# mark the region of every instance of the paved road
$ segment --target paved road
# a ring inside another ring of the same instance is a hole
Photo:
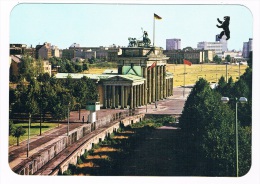
[[[174,88],[174,95],[168,98],[158,102],[156,109],[154,104],[148,104],[150,105],[140,107],[136,109],[138,113],[157,114],[173,114],[180,115],[182,111],[186,98],[190,91],[189,87],[185,89],[185,93],[183,96],[183,88]],[[67,130],[67,123],[61,123],[60,126],[39,136],[34,137],[30,138],[30,150],[29,155],[35,154],[48,145],[51,144],[51,140],[61,135],[66,134]],[[26,159],[27,153],[27,141],[23,141],[19,146],[9,146],[9,164],[12,169]],[[85,110],[81,110],[81,115],[79,119],[79,112],[70,112],[70,122],[75,122],[70,124],[70,130],[74,129],[82,125],[82,119],[83,115],[86,123],[89,112]],[[128,110],[116,109],[102,109],[97,112],[97,119],[111,114],[112,113],[122,112]]]
[[[164,115],[162,114],[169,115],[181,115],[187,97],[191,90],[191,88],[187,88],[185,89],[185,93],[183,96],[183,88],[180,87],[176,88],[178,87],[174,88],[173,93],[175,95],[168,97],[169,98],[157,102],[157,108],[156,108],[154,103],[150,104],[147,105],[147,109],[145,105],[136,109],[141,113],[152,114],[159,114]]]

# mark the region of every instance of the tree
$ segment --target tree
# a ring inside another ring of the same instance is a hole
[[[93,56],[88,60],[90,64],[94,64],[96,62],[96,58],[95,60],[94,56]]]
[[[187,170],[192,175],[217,176],[236,176],[235,138],[235,109],[229,104],[223,104],[220,99],[222,95],[215,90],[212,90],[207,82],[201,78],[195,85],[186,102],[181,116],[179,120],[181,128],[183,132],[183,137],[180,139],[186,142],[181,142],[183,153],[187,154],[183,158],[189,165],[191,170]],[[251,131],[250,125],[246,127],[240,126],[239,137],[240,142],[239,145],[239,152],[240,170],[239,174],[240,176],[246,173],[250,167],[251,159],[251,137],[250,139]]]
[[[89,63],[85,61],[83,63],[83,72],[85,70],[89,70]]]
[[[221,76],[218,82],[218,86],[217,86],[216,90],[220,92],[223,91],[223,90],[226,85],[226,81],[224,77],[225,76]]]
[[[14,131],[15,128],[12,120],[9,120],[9,135],[12,135]]]
[[[36,70],[37,71],[34,66],[34,61],[32,57],[28,56],[27,57],[26,55],[22,57],[21,61],[18,66],[19,68],[19,73],[20,77],[19,77],[21,80],[26,79],[26,81],[30,82],[31,80],[35,78],[36,74]]]
[[[71,62],[67,62],[66,67],[67,72],[70,73],[76,73],[76,71],[72,63]]]
[[[249,68],[253,69],[252,68],[252,66],[253,62],[252,64],[253,60],[253,51],[250,51],[249,56],[249,60],[247,61]]]
[[[213,58],[213,61],[218,64],[221,63],[222,59],[217,56],[219,55],[215,55]]]
[[[83,71],[83,67],[81,63],[74,63],[74,67],[76,72],[82,72]]]
[[[19,146],[19,140],[20,136],[23,136],[26,132],[26,130],[21,126],[16,127],[13,131],[12,134],[12,136],[13,136],[17,138],[17,146]]]
[[[227,55],[225,58],[226,62],[231,62],[231,58],[230,55]]]
[[[231,93],[232,95],[232,92],[234,84],[233,78],[231,76],[228,80],[228,83],[226,83],[225,79],[222,75],[220,79],[219,80],[217,88],[216,86],[216,91],[218,91],[222,96],[226,96],[225,97],[230,95]]]

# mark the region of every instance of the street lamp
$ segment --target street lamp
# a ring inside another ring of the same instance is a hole
[[[67,136],[69,136],[69,124],[70,110],[69,109],[70,103],[69,101],[68,106],[68,118],[66,119],[68,119],[67,132]]]
[[[238,115],[237,110],[237,106],[238,102],[242,103],[246,103],[247,102],[247,98],[245,97],[240,97],[239,99],[235,98],[236,105],[235,108],[235,130],[236,146],[236,174],[238,178],[239,174],[239,168],[238,153],[239,149],[238,151],[238,122],[237,113]],[[221,100],[223,103],[227,103],[229,102],[229,98],[227,97],[222,97]]]
[[[29,151],[30,137],[30,132],[31,118],[31,113],[29,113],[29,117],[28,128],[28,133],[27,146],[27,159],[29,156]]]
[[[226,82],[228,82],[228,76],[227,67],[228,63],[226,61]]]
[[[42,96],[43,88],[43,84],[44,83],[40,82],[41,90],[41,94],[40,107],[40,137],[42,134],[42,103],[43,97]]]

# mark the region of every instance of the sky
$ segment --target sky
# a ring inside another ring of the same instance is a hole
[[[142,29],[148,32],[149,37],[153,43],[153,19],[154,12],[163,19],[155,21],[155,46],[166,48],[166,39],[176,38],[181,39],[181,48],[189,46],[196,48],[198,42],[204,41],[211,42],[215,41],[215,35],[220,33],[222,29],[216,27],[217,19],[223,20],[223,16],[230,16],[230,32],[231,37],[228,41],[228,50],[242,50],[243,46],[243,42],[246,42],[253,37],[253,17],[250,11],[247,7],[240,5],[186,5],[162,4],[159,5],[145,4],[67,4],[19,4],[14,7],[10,14],[10,43],[21,43],[34,46],[47,42],[57,46],[61,49],[67,48],[74,43],[78,43],[83,47],[88,47],[109,46],[113,44],[121,46],[128,46],[128,37],[141,39],[142,35]]]

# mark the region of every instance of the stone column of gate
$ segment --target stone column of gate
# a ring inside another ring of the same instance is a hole
[[[119,86],[115,86],[115,107],[118,108],[119,102]]]
[[[171,97],[173,94],[173,79],[170,79],[170,85],[171,93]]]
[[[111,96],[112,90],[112,86],[109,86],[108,84],[107,89],[107,107],[110,108],[111,108]]]
[[[167,96],[171,96],[170,93],[171,89],[170,88],[170,81],[171,80],[167,79],[167,94],[168,92]]]
[[[106,110],[107,106],[107,87],[108,86],[104,85],[104,95],[103,108],[105,108]]]
[[[147,93],[145,89],[145,83],[141,85],[142,97],[142,103],[141,104],[142,106],[146,104],[145,102],[146,100]]]
[[[156,95],[157,102],[160,98],[160,66],[157,66],[157,71],[156,80],[157,80],[156,87],[156,91],[157,89],[156,93],[157,97]]]
[[[138,102],[138,106],[141,106],[141,98],[142,100],[141,91],[141,85],[138,85],[138,98],[137,96]]]
[[[161,94],[160,98],[163,99],[163,65],[159,68],[161,69],[160,74],[160,81],[161,91],[160,96]]]
[[[144,93],[143,98],[143,105],[149,103],[147,102],[148,96],[148,91],[146,90],[148,82],[147,70],[147,66],[146,68],[145,66],[143,72],[144,70],[143,74],[145,74],[143,76],[145,79],[143,86],[144,90],[143,88],[143,95]]]
[[[125,96],[124,89],[125,86],[121,86],[121,101],[120,106],[121,104],[121,109],[124,109],[124,105],[125,99],[124,101]]]
[[[130,86],[130,109],[133,109],[134,103],[133,105],[134,101],[133,94],[134,93],[133,90],[133,86]]]
[[[156,77],[156,81],[157,79],[156,84],[156,98],[158,102],[159,99],[159,91],[160,85],[159,84],[160,78],[159,80],[160,76],[160,66],[157,66],[157,67],[156,71],[157,69]]]
[[[133,108],[136,108],[136,86],[133,86]]]
[[[169,85],[169,79],[166,79],[166,88],[167,92],[166,90],[166,96],[169,97],[170,96],[169,93],[170,90]]]
[[[112,89],[112,108],[115,108],[115,86],[113,84]]]
[[[138,98],[139,100],[138,92],[138,85],[136,85],[135,88],[135,100],[136,106],[134,107],[138,107]]]
[[[124,100],[125,100],[124,104],[124,108],[128,108],[127,107],[128,103],[127,105],[128,101],[128,89],[129,87],[128,86],[124,86]]]
[[[136,86],[137,92],[137,96],[136,101],[137,99],[136,106],[138,107],[140,103],[140,94],[139,85]]]
[[[172,96],[172,90],[171,79],[168,79],[169,87],[169,96]]]
[[[143,85],[141,83],[139,88],[140,94],[140,103],[139,101],[141,107],[143,103]]]
[[[142,84],[140,84],[139,87],[139,97],[140,95],[139,99],[140,97],[139,106],[142,106],[143,97],[142,92]]]
[[[166,92],[167,91],[166,84],[166,65],[164,65],[163,68],[163,98],[166,98],[167,97]]]
[[[152,67],[152,93],[151,98],[152,96],[152,102],[155,102],[155,96],[156,98],[155,94],[156,96],[155,90],[156,89],[155,86],[156,79],[155,81],[156,77],[156,68],[158,67],[154,67],[153,69]]]
[[[147,98],[148,103],[151,103],[152,101],[152,95],[151,97],[152,91],[152,70],[149,70],[148,73],[148,84],[147,82],[148,86],[147,84],[148,92],[148,100]]]

